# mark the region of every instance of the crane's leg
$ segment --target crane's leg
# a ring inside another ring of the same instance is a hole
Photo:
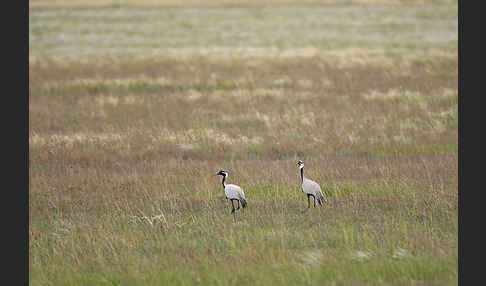
[[[234,203],[234,199],[231,199],[232,206],[232,210],[231,213],[233,214],[234,222],[235,224],[236,222],[236,217]]]
[[[241,201],[237,200],[237,209],[235,210],[239,210],[240,208],[240,202]]]
[[[312,195],[314,204],[314,209],[316,206],[316,199],[314,195]]]
[[[307,194],[308,202],[308,208],[310,208],[310,196],[311,195]]]

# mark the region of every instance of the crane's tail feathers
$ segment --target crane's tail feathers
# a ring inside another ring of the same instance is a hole
[[[245,208],[247,204],[246,200],[244,199],[240,199],[240,201],[242,205],[243,208]]]

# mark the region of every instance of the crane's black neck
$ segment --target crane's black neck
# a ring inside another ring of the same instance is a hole
[[[300,168],[301,180],[303,181],[304,176],[304,172],[303,168],[304,167]]]
[[[223,175],[222,178],[222,183],[224,189],[225,187],[226,183],[225,185],[226,176]]]

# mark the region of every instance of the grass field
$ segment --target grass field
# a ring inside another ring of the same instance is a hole
[[[29,285],[458,285],[458,1],[313,1],[277,0],[239,2],[218,0],[204,1],[91,1],[30,0],[29,9]],[[304,160],[306,176],[320,183],[329,204],[305,212],[307,199],[300,189],[300,178],[296,161]],[[219,178],[212,175],[221,169],[230,171],[228,181],[244,188],[249,206],[236,214],[235,224]]]

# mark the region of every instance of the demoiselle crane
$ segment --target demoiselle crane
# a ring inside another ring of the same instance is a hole
[[[314,201],[314,207],[316,207],[316,198],[320,206],[322,206],[323,202],[327,202],[323,195],[320,185],[314,181],[309,179],[304,176],[304,162],[300,160],[297,163],[297,164],[300,170],[301,177],[302,183],[302,192],[306,194],[308,199],[308,208],[310,208],[310,197],[313,197]]]
[[[229,174],[227,171],[221,170],[215,175],[219,175],[222,176],[222,183],[227,200],[228,199],[231,201],[232,207],[231,213],[233,214],[235,211],[240,209],[240,203],[243,208],[245,208],[247,204],[247,203],[243,189],[240,186],[232,184],[226,184],[226,178],[227,178]],[[238,205],[238,206],[235,210],[234,201],[236,201]]]

